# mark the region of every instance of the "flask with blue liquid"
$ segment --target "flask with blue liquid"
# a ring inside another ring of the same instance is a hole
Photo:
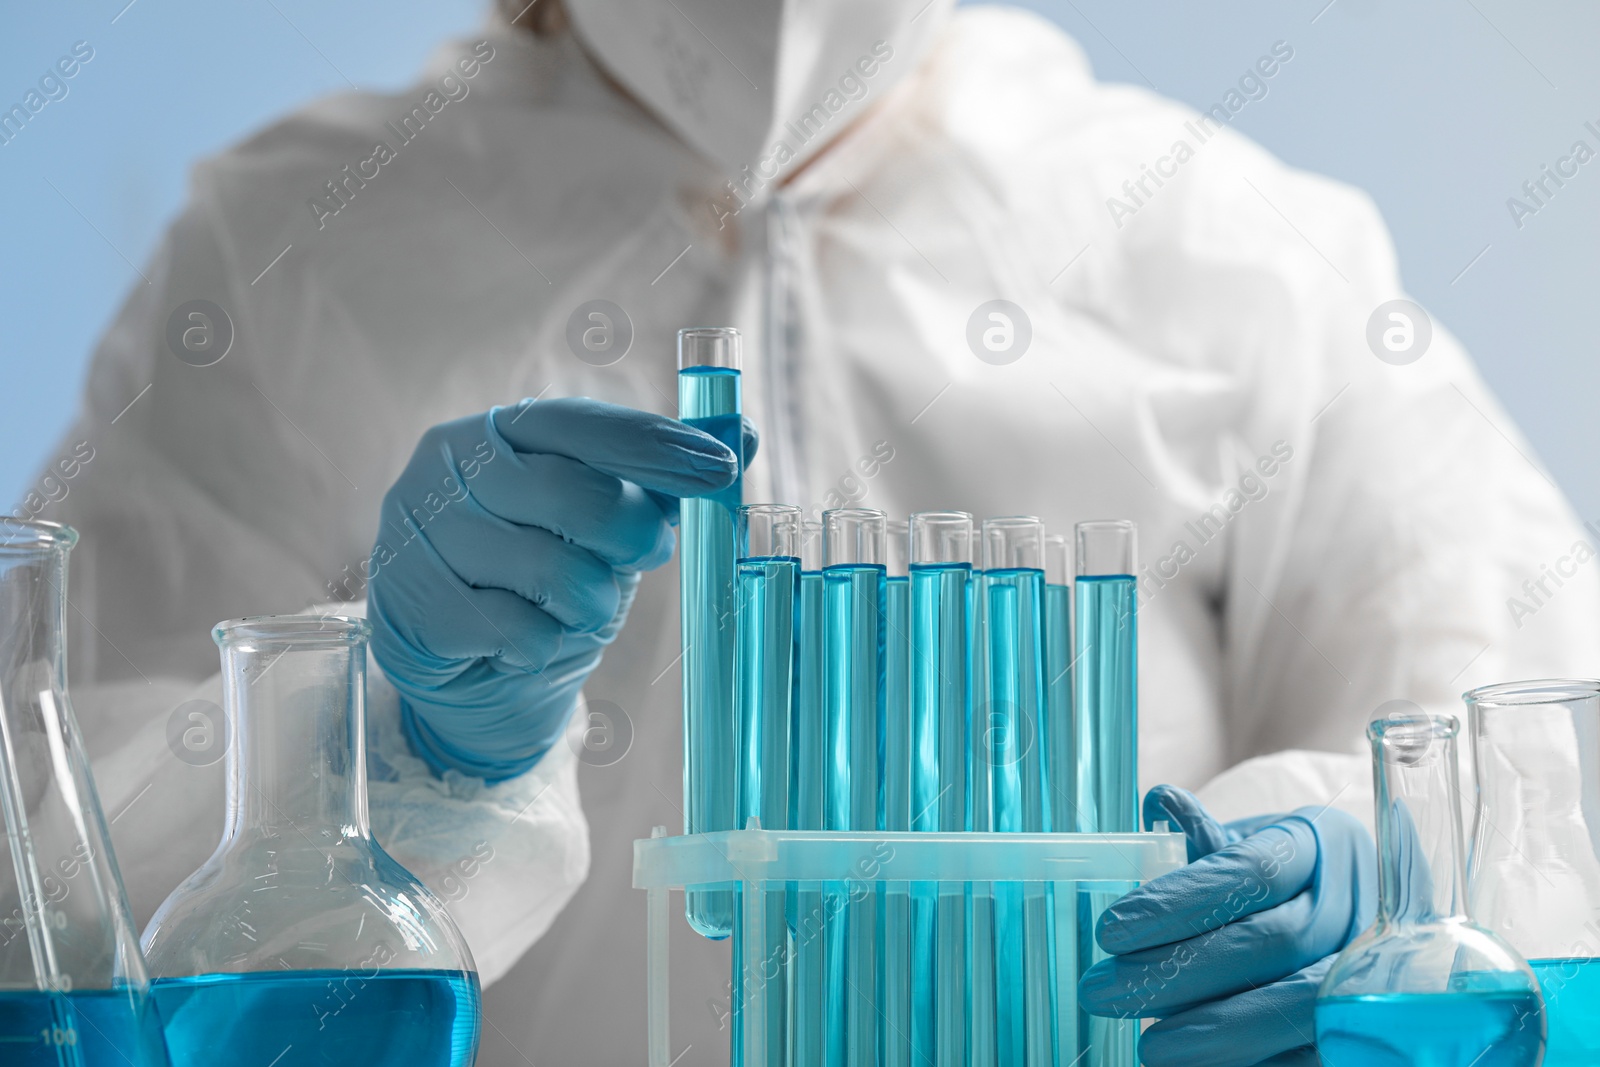
[[[1375,925],[1352,941],[1337,957],[1319,989],[1315,1015],[1317,1050],[1325,1063],[1391,1067],[1538,1067],[1547,1038],[1544,1007],[1533,971],[1509,944],[1469,918],[1457,757],[1458,720],[1419,712],[1396,713],[1368,725],[1373,754],[1380,869],[1379,905]]]
[[[369,829],[363,720],[368,624],[359,618],[308,615],[239,619],[219,625],[212,633],[222,652],[224,707],[228,720],[227,801],[223,839],[212,856],[165,900],[144,933],[144,947],[174,1067],[229,1067],[275,1063],[332,1067],[469,1067],[476,1057],[480,1024],[480,984],[471,953],[440,900],[378,845]]]

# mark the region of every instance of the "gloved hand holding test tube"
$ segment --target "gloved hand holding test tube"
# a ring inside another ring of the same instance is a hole
[[[736,829],[736,725],[734,705],[734,513],[741,501],[742,482],[737,478],[713,495],[684,498],[681,507],[680,585],[683,650],[684,773],[683,786],[685,832],[702,833]],[[679,415],[682,422],[719,440],[740,457],[742,472],[741,338],[733,328],[695,328],[678,331]],[[691,925],[706,938],[726,938],[732,933],[734,900],[731,891],[712,890],[686,893],[686,914]]]

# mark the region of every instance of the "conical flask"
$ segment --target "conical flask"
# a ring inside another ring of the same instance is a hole
[[[1600,682],[1589,680],[1544,680],[1493,685],[1466,693],[1477,793],[1469,882],[1473,915],[1527,957],[1543,991],[1549,1028],[1545,1067],[1600,1064]]]
[[[12,1067],[166,1067],[166,1053],[110,839],[67,692],[63,625],[66,602],[66,560],[78,537],[70,527],[5,518],[0,521],[0,803],[6,839],[0,858],[0,1064]]]
[[[1336,958],[1319,991],[1315,1015],[1318,1050],[1325,1064],[1370,1067],[1538,1067],[1544,1050],[1545,1019],[1536,981],[1527,964],[1502,939],[1470,920],[1465,895],[1465,849],[1461,818],[1457,751],[1458,719],[1419,713],[1393,715],[1368,725],[1373,752],[1381,893],[1375,925],[1351,942]]]
[[[224,703],[229,729],[226,821],[222,840],[214,854],[161,905],[144,935],[144,946],[175,1067],[468,1067],[476,1057],[480,1023],[479,981],[469,949],[440,901],[374,841],[368,822],[363,718],[368,625],[361,619],[332,616],[287,616],[231,620],[213,630],[222,654]]]

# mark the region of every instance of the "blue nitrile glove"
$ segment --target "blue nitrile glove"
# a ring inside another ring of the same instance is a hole
[[[708,494],[732,483],[740,461],[723,443],[674,419],[583,398],[523,402],[435,426],[424,434],[405,470],[386,495],[369,572],[368,612],[373,628],[372,653],[401,696],[402,722],[414,750],[438,772],[450,768],[496,781],[530,769],[561,738],[580,689],[620,630],[643,571],[660,566],[672,557],[680,496]],[[745,423],[745,462],[755,453],[755,430]]]
[[[1097,925],[1096,940],[1112,956],[1090,967],[1079,984],[1081,1006],[1096,1015],[1161,1019],[1140,1036],[1140,1057],[1149,1067],[1314,1064],[1314,1002],[1318,987],[1337,952],[1373,921],[1377,896],[1375,847],[1365,828],[1354,817],[1330,808],[1301,808],[1294,813],[1219,824],[1188,791],[1164,785],[1151,789],[1143,808],[1147,826],[1164,819],[1187,836],[1190,865],[1136,888],[1108,908]]]

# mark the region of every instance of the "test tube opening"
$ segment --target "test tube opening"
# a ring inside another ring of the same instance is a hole
[[[800,558],[802,543],[802,513],[798,507],[778,504],[741,505],[737,515],[737,550],[740,558]]]
[[[741,336],[738,330],[732,327],[699,327],[679,329],[677,337],[678,369],[682,370],[699,367],[739,371],[741,366]]]
[[[1031,516],[1010,516],[985,519],[981,527],[985,570],[1044,570],[1044,528],[1041,520]]]
[[[911,516],[909,542],[910,564],[971,564],[973,560],[973,515],[962,512],[919,512]]]
[[[1077,553],[1077,575],[1081,577],[1134,576],[1136,572],[1136,525],[1130,520],[1098,520],[1078,523],[1075,528]]]
[[[823,512],[823,544],[824,566],[869,564],[882,566],[885,561],[886,528],[887,522],[885,512],[873,509],[839,509]]]
[[[905,577],[909,574],[910,548],[910,530],[908,520],[887,520],[886,525],[886,562],[889,577]]]
[[[1061,586],[1070,585],[1073,575],[1073,559],[1071,543],[1064,534],[1046,534],[1044,541],[1045,567],[1047,584]]]
[[[823,529],[821,521],[805,520],[801,526],[800,555],[802,571],[818,572],[823,568]]]

